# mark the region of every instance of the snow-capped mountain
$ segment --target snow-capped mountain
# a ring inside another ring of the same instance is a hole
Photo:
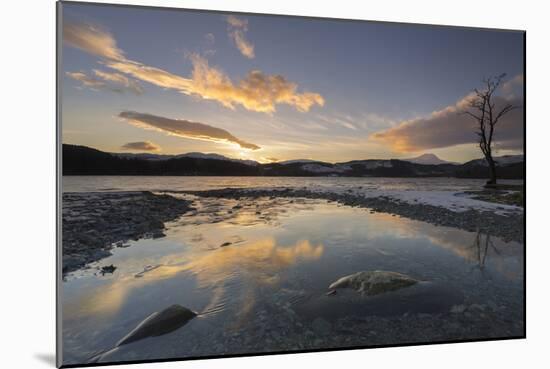
[[[417,157],[406,159],[401,159],[399,160],[407,161],[413,163],[427,165],[451,164],[458,164],[458,163],[446,161],[441,159],[434,154],[430,153],[426,153]]]

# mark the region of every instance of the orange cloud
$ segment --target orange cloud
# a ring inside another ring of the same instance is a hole
[[[108,32],[95,25],[87,24],[64,23],[63,28],[63,41],[69,45],[89,53],[103,58],[115,60],[125,60],[124,52],[118,48],[114,39]]]
[[[282,75],[267,75],[258,70],[252,70],[236,85],[220,70],[209,65],[207,60],[197,55],[191,55],[193,65],[191,93],[197,94],[206,99],[215,99],[227,107],[233,109],[235,104],[241,105],[247,109],[253,111],[271,113],[276,110],[275,105],[280,104],[286,104],[295,107],[298,111],[307,112],[315,104],[323,106],[325,101],[322,96],[316,93],[307,92],[298,94],[296,84],[287,80]]]
[[[121,74],[105,72],[94,69],[95,78],[83,72],[66,72],[67,76],[80,82],[81,82],[82,86],[95,90],[106,89],[115,92],[123,92],[127,90],[139,95],[143,93],[143,89],[137,81],[127,78]]]
[[[412,152],[453,146],[462,144],[477,143],[478,139],[476,122],[470,117],[460,113],[468,108],[468,104],[472,97],[471,93],[455,103],[437,111],[432,112],[429,116],[405,121],[392,128],[372,134],[368,139],[390,146],[395,152]],[[508,103],[521,108],[512,111],[501,119],[496,127],[494,139],[496,145],[502,149],[518,150],[523,148],[523,107],[522,99],[514,97],[495,96],[494,100],[497,108]]]
[[[161,147],[149,141],[141,141],[139,142],[130,142],[125,144],[120,148],[127,150],[149,151],[159,151]]]
[[[324,106],[324,99],[319,93],[307,92],[299,93],[297,84],[280,75],[267,75],[257,70],[253,70],[247,74],[245,78],[235,84],[222,70],[209,66],[208,61],[199,55],[193,54],[189,56],[194,67],[190,78],[174,74],[156,67],[145,65],[139,62],[126,59],[122,50],[118,49],[116,42],[110,34],[95,27],[85,25],[77,26],[69,23],[68,29],[64,29],[64,41],[69,45],[85,51],[91,54],[103,57],[101,63],[107,67],[140,80],[163,88],[172,89],[184,94],[198,96],[204,99],[217,101],[227,108],[233,109],[239,105],[251,111],[270,113],[276,112],[276,105],[283,104],[289,105],[301,112],[307,112],[315,105]]]
[[[103,79],[103,80],[107,81],[124,86],[127,89],[133,92],[138,95],[142,94],[143,90],[141,86],[138,82],[118,73],[113,73],[105,72],[100,70],[94,69],[93,71],[96,76]]]
[[[252,143],[249,143],[234,136],[226,130],[201,123],[192,122],[185,120],[172,119],[148,114],[129,111],[124,111],[119,114],[119,117],[140,128],[157,130],[168,134],[180,137],[208,141],[230,143],[236,144],[244,148],[252,150],[260,149],[260,147]]]
[[[227,17],[227,21],[229,25],[236,28],[247,29],[248,23],[249,22],[245,19],[241,19],[232,15],[230,15]]]
[[[66,72],[67,76],[78,81],[84,86],[90,88],[94,90],[97,90],[106,86],[106,83],[102,81],[95,78],[89,76],[83,72]]]
[[[233,41],[242,55],[250,59],[255,58],[254,45],[246,39],[245,34],[248,30],[248,21],[245,19],[240,19],[236,17],[232,16],[228,16],[227,20],[229,27],[229,36]]]

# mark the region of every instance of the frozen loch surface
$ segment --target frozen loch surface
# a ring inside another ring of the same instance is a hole
[[[192,201],[196,210],[166,224],[165,238],[132,240],[128,247],[114,248],[112,256],[67,275],[62,285],[63,299],[63,345],[65,364],[85,362],[99,353],[108,351],[151,314],[177,304],[199,314],[180,328],[126,344],[101,356],[102,362],[209,356],[215,355],[312,349],[519,336],[523,335],[523,244],[504,241],[489,235],[438,226],[316,199],[266,197],[233,199],[202,198],[181,194]],[[370,297],[351,289],[339,289],[332,294],[327,287],[340,278],[358,272],[376,270],[401,273],[419,282]],[[100,273],[101,266],[117,266],[113,273]],[[431,201],[439,201],[437,192],[432,192]]]

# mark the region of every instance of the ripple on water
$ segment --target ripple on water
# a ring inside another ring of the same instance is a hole
[[[69,276],[63,284],[63,332],[66,363],[80,363],[95,352],[108,349],[146,316],[177,303],[201,314],[184,327],[168,334],[125,345],[107,357],[107,361],[153,359],[234,353],[244,353],[357,344],[378,344],[386,342],[380,334],[368,334],[373,324],[382,332],[387,325],[398,329],[393,337],[406,343],[419,338],[431,339],[482,337],[501,331],[512,335],[521,331],[523,315],[523,246],[463,231],[428,224],[317,200],[272,198],[231,200],[193,198],[197,211],[168,224],[165,238],[130,241],[130,247],[114,248],[112,256],[92,265],[90,271],[80,271]],[[365,297],[351,290],[338,290],[336,295],[326,295],[329,284],[341,277],[362,270],[389,270],[407,274],[423,282],[410,287],[380,295]],[[94,275],[95,268],[112,264],[117,267],[113,275]],[[378,319],[346,330],[345,325],[352,318],[369,319],[374,317]],[[410,326],[404,316],[415,316],[429,313],[429,320],[416,319]],[[464,313],[451,313],[454,306],[482,306],[483,308],[453,309]],[[439,327],[430,325],[437,320]]]

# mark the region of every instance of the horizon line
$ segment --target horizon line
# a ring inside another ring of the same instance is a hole
[[[404,158],[396,158],[392,157],[388,158],[377,158],[355,159],[344,161],[333,162],[322,160],[307,158],[300,158],[271,161],[262,162],[257,160],[232,157],[214,152],[204,152],[196,151],[184,152],[177,154],[171,154],[159,152],[149,152],[145,151],[131,152],[115,152],[102,150],[94,147],[81,144],[66,143],[62,141],[62,145],[67,145],[85,147],[109,154],[122,155],[150,155],[174,157],[192,154],[213,155],[217,155],[229,159],[239,161],[245,161],[254,162],[260,164],[280,164],[295,161],[310,161],[316,163],[326,163],[331,165],[348,163],[355,161],[380,160],[393,160],[408,161],[419,158],[426,155],[432,155],[439,160],[445,162],[439,164],[456,164],[461,165],[473,160],[485,159],[482,157],[462,162],[451,161],[442,159],[437,155],[429,152],[425,152],[416,156]],[[524,152],[520,154],[509,154],[498,156],[494,158],[512,156],[524,156]],[[426,164],[429,165],[438,165],[436,164]]]

